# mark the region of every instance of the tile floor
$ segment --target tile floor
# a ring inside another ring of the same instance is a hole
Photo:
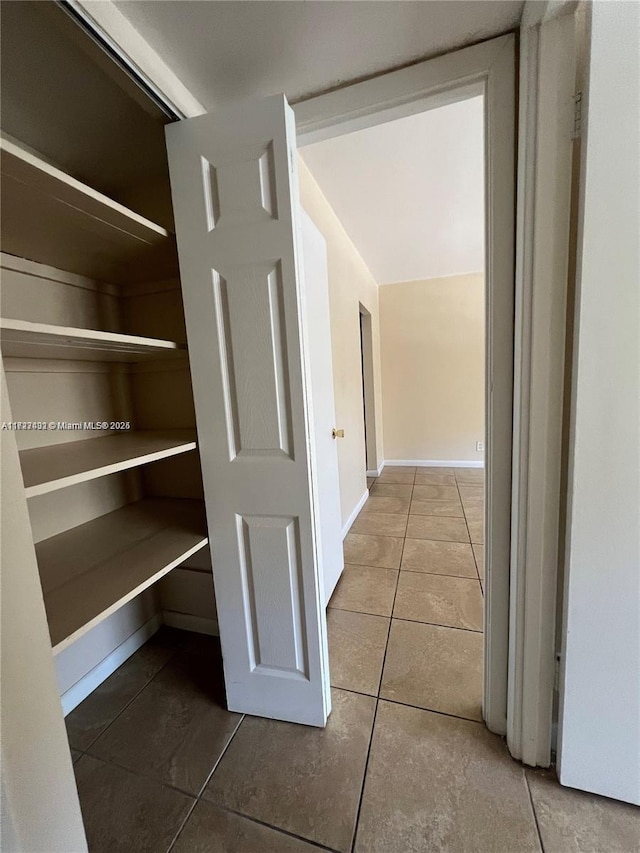
[[[388,469],[371,484],[371,496],[346,539],[346,568],[328,608],[333,711],[324,731],[235,714],[226,711],[218,640],[164,628],[66,718],[91,853],[299,853],[323,850],[351,853],[639,853],[640,809],[560,787],[551,772],[525,770],[509,757],[502,740],[488,733],[480,721],[482,654],[482,472],[475,469]]]

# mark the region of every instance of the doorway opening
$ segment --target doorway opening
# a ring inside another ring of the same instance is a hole
[[[375,477],[381,470],[377,459],[376,420],[375,416],[376,407],[374,371],[374,355],[372,333],[372,322],[371,313],[360,302],[359,307],[359,324],[362,382],[362,390],[364,433],[365,461],[367,477]]]
[[[506,36],[396,72],[310,99],[295,106],[298,148],[333,139],[398,119],[478,96],[484,97],[483,125],[484,147],[483,172],[486,178],[485,215],[486,346],[484,359],[487,379],[485,397],[485,449],[486,455],[485,508],[485,632],[483,678],[483,718],[490,731],[506,736],[509,688],[511,524],[514,388],[515,180],[516,63],[513,37]],[[403,215],[403,210],[385,211],[377,201],[371,213],[384,219]],[[377,186],[394,179],[387,168],[377,179]]]
[[[377,299],[366,304],[356,298],[358,325],[340,327],[353,336],[352,351],[358,354],[361,383],[349,386],[354,401],[361,396],[364,428],[362,452],[366,462],[369,495],[344,539],[345,569],[327,606],[331,682],[336,687],[477,722],[483,719],[484,593],[484,474],[487,298],[485,284],[484,96],[478,95],[301,148],[301,157],[346,233],[377,287]],[[385,464],[374,466],[376,407],[381,424]],[[314,204],[313,190],[303,179],[302,206]],[[335,237],[327,230],[328,251],[336,252]],[[338,368],[342,375],[348,368],[343,358]],[[342,310],[348,295],[335,300]],[[377,372],[381,394],[374,396]],[[351,404],[337,395],[337,406]]]

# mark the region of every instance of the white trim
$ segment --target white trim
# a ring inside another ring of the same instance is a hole
[[[513,35],[505,35],[422,62],[406,68],[381,74],[371,79],[340,88],[293,105],[296,116],[299,147],[424,111],[425,99],[429,101],[429,110],[482,94],[487,73],[505,46],[513,43]]]
[[[366,470],[366,477],[372,477],[376,478],[380,476],[384,468],[384,460],[380,465],[378,469],[370,470]]]
[[[547,22],[569,13],[573,14],[576,11],[579,4],[579,0],[526,0],[521,17],[521,31],[527,28],[531,28],[543,23]]]
[[[515,397],[514,404],[514,471],[511,570],[511,620],[509,662],[509,692],[507,742],[512,755],[530,765],[548,766],[551,759],[553,698],[555,676],[556,602],[561,494],[561,463],[565,338],[571,192],[573,105],[575,85],[575,53],[574,16],[564,15],[522,27],[520,46],[520,95],[517,218]],[[536,13],[545,4],[534,3]]]
[[[187,118],[203,114],[206,110],[181,81],[160,55],[154,50],[113,2],[101,2],[97,3],[93,0],[69,0],[69,4],[77,16],[108,45],[111,50],[148,85],[150,89],[169,105],[177,115]]]
[[[128,659],[133,654],[158,631],[162,624],[162,619],[160,615],[156,614],[78,681],[64,692],[61,697],[61,702],[64,715],[66,716]]]
[[[466,468],[485,468],[484,460],[430,460],[420,459],[416,460],[392,459],[387,459],[383,464],[387,466],[406,467],[443,467]]]
[[[369,497],[369,490],[366,489],[347,520],[342,529],[342,538],[344,539],[347,535],[356,518],[360,512]]]
[[[164,610],[162,614],[163,623],[168,626],[178,629],[214,636],[220,636],[218,621],[214,618],[204,617]]]
[[[489,729],[504,736],[507,726],[508,661],[510,602],[509,595],[513,418],[513,340],[515,225],[515,173],[516,77],[515,35],[508,34],[309,99],[294,106],[299,146],[309,144],[483,94],[485,115],[486,227],[487,334],[485,400],[486,419],[487,497],[485,561],[486,565],[484,691],[483,715]]]

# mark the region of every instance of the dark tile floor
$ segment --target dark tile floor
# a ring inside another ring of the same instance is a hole
[[[66,718],[90,853],[301,853],[320,849],[351,853],[638,853],[640,809],[560,787],[550,772],[525,770],[510,758],[501,739],[489,734],[480,721],[482,641],[482,479],[479,470],[387,469],[371,488],[371,496],[346,542],[347,566],[328,608],[333,711],[324,730],[233,714],[225,709],[219,642],[212,638],[164,628]]]

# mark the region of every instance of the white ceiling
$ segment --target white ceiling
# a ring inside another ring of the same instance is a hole
[[[379,285],[481,271],[484,263],[483,98],[477,97],[302,148],[302,156],[352,241]]]
[[[323,2],[319,0],[281,2],[257,0],[193,2],[189,0],[116,0],[116,5],[207,110],[241,99],[285,92],[291,102],[344,83],[514,29],[519,25],[523,3],[510,0],[400,0]]]

